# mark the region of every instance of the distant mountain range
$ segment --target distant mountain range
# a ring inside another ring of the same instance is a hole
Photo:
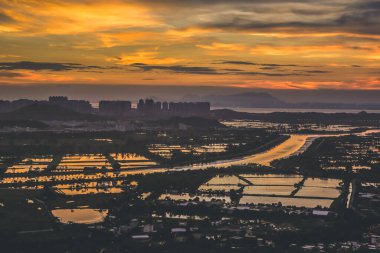
[[[253,108],[257,107],[260,108],[277,107],[281,107],[287,104],[277,98],[266,93],[258,92],[248,92],[246,93],[241,93],[229,95],[214,95],[203,97],[201,100],[210,102],[212,106],[217,107],[236,107]]]
[[[312,102],[292,103],[283,101],[272,95],[268,93],[262,92],[247,92],[245,93],[241,93],[229,95],[211,95],[202,97],[198,97],[194,98],[187,97],[187,100],[202,101],[206,101],[210,102],[213,107],[244,108],[289,108],[312,109],[346,109],[369,110],[380,110],[380,103],[344,103]]]

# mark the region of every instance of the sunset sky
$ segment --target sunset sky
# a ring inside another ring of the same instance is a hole
[[[164,85],[228,86],[254,88],[293,89],[318,89],[322,88],[345,89],[380,89],[380,1],[364,0],[187,0],[0,0],[0,83],[13,85],[38,84],[70,84]]]

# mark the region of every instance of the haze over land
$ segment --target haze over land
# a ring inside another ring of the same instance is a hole
[[[62,95],[67,96],[73,99],[85,99],[95,103],[101,100],[130,100],[134,102],[141,98],[152,97],[159,101],[210,101],[212,106],[231,107],[273,108],[286,106],[297,107],[306,107],[305,103],[310,104],[316,104],[325,107],[332,104],[339,105],[347,105],[358,106],[363,109],[369,109],[361,105],[369,104],[376,107],[380,104],[379,100],[380,90],[315,90],[255,89],[228,87],[194,86],[157,86],[135,85],[92,85],[80,84],[62,85],[58,84],[52,85],[38,85],[37,84],[24,86],[14,85],[0,85],[0,100],[14,100],[21,99],[46,100],[49,96]]]

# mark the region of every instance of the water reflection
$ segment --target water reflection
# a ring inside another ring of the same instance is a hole
[[[70,223],[85,224],[92,224],[96,223],[103,222],[105,218],[108,214],[108,210],[91,209],[85,208],[83,209],[58,209],[52,210],[52,214],[57,218],[58,218],[61,223],[70,224]]]
[[[255,163],[258,164],[269,166],[272,161],[290,156],[295,154],[301,150],[308,142],[308,139],[312,139],[317,138],[313,135],[291,135],[289,139],[269,150],[261,153],[247,156],[241,158],[221,161],[213,162],[206,164],[196,164],[192,166],[193,168],[208,167],[215,167],[222,168],[231,166],[236,165],[243,165]]]
[[[241,174],[232,176],[217,176],[213,178],[206,183],[200,186],[198,192],[208,192],[210,196],[215,196],[220,197],[221,195],[228,196],[231,189],[236,190],[241,190],[242,196],[239,204],[277,204],[281,202],[283,206],[292,206],[313,208],[319,206],[325,207],[329,208],[333,201],[342,194],[341,189],[342,181],[337,179],[306,178],[296,175],[281,175],[269,174],[265,175],[249,174]],[[180,199],[177,195],[176,200]]]
[[[329,208],[334,200],[328,199],[321,199],[299,198],[280,197],[258,196],[246,196],[248,195],[241,197],[240,204],[276,204],[280,203],[284,206],[294,206],[299,207],[314,208],[318,206]]]
[[[337,189],[333,188],[319,187],[302,187],[297,193],[295,196],[306,197],[311,197],[328,198],[332,198],[334,199],[340,196],[341,195],[341,191]]]
[[[246,195],[253,195],[251,194],[260,195],[267,195],[286,196],[290,196],[290,194],[296,189],[292,186],[286,186],[272,185],[269,185],[265,186],[246,186],[244,189],[243,194]]]
[[[159,200],[164,200],[183,201],[190,201],[195,200],[201,202],[205,201],[206,202],[216,201],[220,201],[224,203],[230,203],[231,201],[230,197],[226,196],[218,196],[201,194],[191,195],[187,193],[183,193],[185,194],[162,194],[159,198]]]
[[[302,153],[312,144],[315,139],[322,137],[333,137],[346,136],[352,133],[345,133],[343,134],[308,134],[304,135],[298,134],[294,134],[290,135],[290,138],[278,145],[268,150],[261,153],[257,154],[250,155],[239,158],[234,159],[224,160],[201,164],[195,164],[189,167],[192,169],[204,169],[208,167],[225,168],[231,166],[253,164],[259,164],[263,165],[268,166],[275,160],[286,158],[290,156],[297,155]],[[371,129],[360,133],[356,133],[352,135],[365,136],[371,134],[380,132],[380,130],[376,129]]]

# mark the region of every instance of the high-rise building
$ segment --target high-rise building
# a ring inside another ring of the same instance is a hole
[[[101,114],[108,115],[125,115],[130,113],[131,111],[131,105],[132,105],[130,101],[100,101],[99,104],[99,111]]]
[[[181,116],[198,115],[206,115],[210,113],[210,102],[199,102],[195,103],[191,102],[179,102],[177,103],[173,102],[167,103],[169,102],[156,102],[152,99],[145,99],[147,100],[140,99],[137,108],[138,112],[142,114],[149,114],[164,113],[168,114]]]
[[[169,110],[169,106],[168,102],[163,102],[162,105],[162,110],[164,111],[168,111]]]
[[[140,113],[145,114],[149,114],[160,113],[162,109],[162,107],[161,102],[156,102],[152,99],[146,99],[145,101],[142,99],[140,99],[137,106],[137,111]]]
[[[49,99],[49,103],[53,103],[57,104],[66,103],[70,100],[68,100],[68,97],[64,96],[50,96]]]
[[[143,99],[140,99],[137,105],[137,108],[138,112],[143,113],[145,108],[145,103]]]
[[[90,101],[82,100],[69,100],[67,97],[63,96],[53,96],[49,97],[49,103],[59,105],[59,106],[73,110],[77,112],[84,113],[91,113],[93,108],[89,102]]]

